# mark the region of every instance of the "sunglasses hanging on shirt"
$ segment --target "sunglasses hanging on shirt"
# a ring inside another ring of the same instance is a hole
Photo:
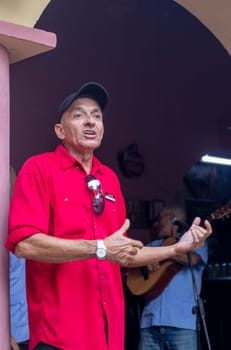
[[[93,196],[93,209],[96,215],[101,215],[104,209],[105,203],[105,202],[100,181],[94,176],[90,175],[88,175],[85,179],[88,188],[91,192]]]

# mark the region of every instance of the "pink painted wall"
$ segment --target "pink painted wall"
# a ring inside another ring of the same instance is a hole
[[[56,50],[11,66],[11,162],[17,170],[26,158],[36,153],[53,149],[56,144],[53,128],[57,107],[62,99],[86,81],[99,81],[107,87],[111,96],[110,103],[106,111],[105,120],[106,135],[102,146],[97,153],[99,157],[113,168],[120,176],[123,190],[126,197],[144,199],[161,198],[168,202],[173,202],[175,192],[185,172],[204,153],[230,156],[231,148],[231,137],[225,126],[229,123],[231,108],[229,85],[231,76],[231,68],[230,57],[214,37],[198,21],[172,1],[113,1],[69,0],[51,1],[38,23],[36,27],[56,33],[58,42]],[[140,150],[145,160],[145,172],[141,177],[130,179],[123,177],[118,167],[117,152],[134,142],[138,144]]]
[[[0,196],[1,200],[0,223],[0,241],[1,243],[5,241],[7,233],[7,221],[9,201],[10,186],[9,175],[9,147],[8,149],[9,141],[9,89],[9,59],[7,50],[4,47],[0,46],[0,121],[1,125],[0,132],[0,170],[1,174],[0,179]],[[1,315],[0,330],[0,348],[3,349],[9,350],[9,298],[8,287],[7,289],[9,279],[8,272],[8,254],[2,243],[0,246],[0,311]]]

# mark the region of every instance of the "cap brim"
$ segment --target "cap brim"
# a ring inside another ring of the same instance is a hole
[[[107,104],[108,103],[109,95],[107,91],[103,86],[98,83],[94,82],[88,82],[80,87],[80,89],[76,92],[68,96],[61,104],[58,111],[58,115],[57,119],[59,123],[63,114],[76,99],[83,97],[88,97],[94,99],[99,105],[102,110],[103,111]]]

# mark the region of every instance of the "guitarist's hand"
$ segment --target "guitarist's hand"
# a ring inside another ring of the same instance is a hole
[[[201,246],[208,237],[212,232],[212,229],[210,223],[206,220],[205,219],[204,225],[205,227],[200,226],[201,219],[198,217],[196,217],[188,231],[183,235],[179,241],[175,244],[176,254],[183,254],[193,250]]]
[[[148,271],[152,272],[158,270],[160,266],[159,262],[151,264],[149,264],[147,266]]]
[[[143,243],[137,240],[132,239],[125,236],[124,235],[124,234],[128,229],[130,225],[130,222],[127,218],[124,223],[120,228],[120,229],[111,235],[104,239],[104,243],[107,248],[107,260],[108,260],[114,263],[118,263],[122,266],[126,266],[133,260],[139,249],[143,248]]]

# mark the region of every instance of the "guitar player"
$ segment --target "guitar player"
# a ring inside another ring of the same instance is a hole
[[[196,315],[193,311],[195,308],[195,302],[194,291],[192,281],[192,274],[189,267],[188,255],[175,256],[173,263],[179,264],[181,268],[179,268],[174,276],[167,283],[159,295],[153,299],[146,301],[142,312],[140,326],[140,339],[139,350],[199,350],[199,344],[196,327]],[[147,245],[152,246],[158,246],[163,245],[165,240],[172,237],[174,243],[179,232],[179,226],[172,224],[172,219],[176,218],[183,222],[185,221],[185,214],[182,208],[175,207],[166,207],[161,210],[158,219],[154,224],[152,232],[154,240]],[[208,255],[207,248],[207,242],[203,246],[193,252],[191,256],[191,262],[194,271],[198,292],[201,290],[202,274],[207,262]],[[147,267],[149,271],[155,271],[161,266],[156,264]]]

